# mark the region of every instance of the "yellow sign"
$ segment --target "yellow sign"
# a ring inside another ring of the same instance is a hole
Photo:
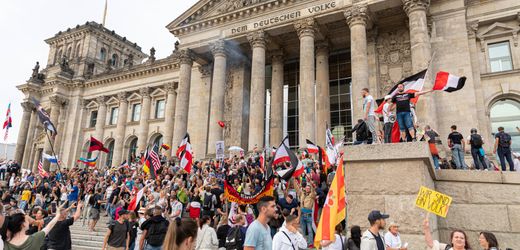
[[[421,186],[416,201],[416,206],[425,210],[432,213],[445,218],[447,214],[453,198],[449,196],[423,186]]]

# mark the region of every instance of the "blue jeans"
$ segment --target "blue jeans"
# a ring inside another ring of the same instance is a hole
[[[312,224],[313,226],[312,217],[312,212],[310,213],[306,213],[302,211],[302,214],[300,220],[303,233],[305,233],[307,236],[307,244],[309,245],[313,244],[314,238],[314,234]]]
[[[413,122],[411,112],[399,112],[396,114],[396,118],[399,126],[400,131],[402,132],[413,129]]]
[[[482,169],[482,170],[486,169],[486,164],[484,158],[484,156],[480,154],[480,148],[471,148],[471,153],[474,163],[476,169]]]
[[[464,153],[462,149],[462,145],[460,144],[454,144],[451,150],[453,159],[457,168],[457,169],[461,169],[465,168],[464,159]]]
[[[435,169],[440,169],[439,162],[439,157],[436,155],[432,155],[432,158],[434,163]]]
[[[498,147],[497,150],[498,158],[499,158],[502,170],[502,171],[506,171],[506,159],[508,163],[510,168],[510,171],[514,171],[514,164],[512,159],[511,150],[508,146],[507,148],[502,147]]]
[[[162,246],[152,246],[147,244],[146,246],[145,244],[144,250],[162,250]]]

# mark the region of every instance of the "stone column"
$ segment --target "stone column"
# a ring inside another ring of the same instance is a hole
[[[315,47],[314,38],[316,30],[316,21],[312,18],[306,18],[293,23],[298,34],[300,41],[300,56],[299,73],[300,93],[298,114],[299,124],[299,144],[301,148],[306,147],[306,138],[314,142],[316,138],[316,126],[315,121],[316,117],[315,108],[315,100],[316,96],[315,89]]]
[[[29,125],[31,124],[31,115],[33,107],[32,108],[33,105],[28,102],[25,102],[21,103],[23,110],[22,119],[17,140],[17,142],[15,150],[15,158],[14,158],[20,165],[22,162],[25,150],[26,143],[27,141],[27,137],[29,129]],[[23,164],[22,167],[24,167]]]
[[[326,127],[331,125],[330,110],[329,82],[329,57],[328,42],[322,42],[316,45],[316,95],[317,97],[316,110],[317,117],[316,130],[317,135],[316,140],[317,145],[325,146],[325,136]]]
[[[62,103],[60,107],[60,114],[63,114],[63,116],[60,115],[59,119],[55,125],[57,128],[58,132],[55,139],[54,146],[55,153],[60,157],[61,157],[60,160],[63,160],[64,153],[63,155],[61,148],[62,142],[64,138],[65,132],[66,134],[65,126],[64,122],[62,120],[67,118],[68,114],[66,111],[66,108],[69,103],[66,99],[61,99]]]
[[[36,123],[38,122],[38,118],[36,114],[36,112],[31,112],[30,121],[28,130],[27,137],[24,148],[24,151],[21,164],[22,168],[30,169],[33,167],[29,165],[30,163],[30,157],[32,146],[34,142],[34,136],[36,128]]]
[[[346,10],[344,13],[351,32],[350,36],[351,42],[351,64],[352,80],[351,85],[352,115],[353,121],[357,121],[357,119],[363,118],[361,89],[369,87],[368,78],[369,78],[368,71],[367,41],[366,28],[369,17],[368,13],[368,9],[366,5],[355,5],[351,8]]]
[[[63,99],[61,97],[57,96],[51,96],[49,99],[51,103],[51,107],[50,118],[51,121],[56,127],[58,123],[60,115],[61,107],[63,103]],[[43,152],[47,153],[45,154],[53,155],[53,148],[56,153],[56,149],[57,150],[54,146],[56,137],[54,136],[55,137],[50,137],[50,142],[46,137]],[[48,161],[44,161],[44,168],[45,170],[49,170],[50,163]],[[50,132],[45,131],[45,127],[44,129],[45,134]],[[59,130],[58,133],[62,133]],[[52,146],[51,148],[51,144],[52,142]]]
[[[149,123],[148,121],[150,117],[150,108],[151,104],[150,89],[147,87],[145,87],[140,89],[140,95],[142,96],[142,100],[140,118],[139,126],[138,141],[138,152],[142,152],[145,150],[148,143],[148,137]]]
[[[404,9],[408,16],[409,20],[410,43],[411,49],[412,67],[413,73],[416,73],[427,68],[432,56],[430,37],[428,32],[427,17],[427,11],[431,0],[402,0]],[[418,119],[430,125],[434,128],[437,127],[435,105],[430,105],[434,103],[433,97],[434,99],[433,93],[431,94],[421,96],[421,100],[416,107]],[[433,81],[431,72],[428,72],[424,86],[425,90],[432,88]]]
[[[172,148],[175,150],[178,146],[186,134],[187,130],[188,115],[189,107],[189,100],[191,81],[191,76],[193,61],[193,56],[191,50],[185,49],[187,50],[180,50],[176,55],[178,58],[180,63],[179,82],[177,99],[175,109],[175,115],[174,128]]]
[[[107,97],[103,96],[99,96],[96,100],[98,104],[98,110],[95,127],[95,131],[93,136],[98,140],[102,142],[103,142],[104,138],[104,129],[106,122],[107,108],[106,103]]]
[[[120,164],[123,160],[123,152],[125,135],[128,110],[128,103],[127,96],[128,96],[127,92],[121,92],[117,94],[118,101],[119,99],[118,115],[116,129],[114,149],[113,159],[112,160],[113,164],[111,165],[116,165]]]
[[[281,50],[272,53],[272,70],[271,93],[270,118],[270,145],[278,145],[283,139],[283,97],[284,75],[284,62],[283,55]]]
[[[265,96],[265,53],[268,36],[262,29],[248,34],[247,36],[252,48],[252,58],[251,81],[250,111],[248,151],[252,151],[256,146],[259,149],[263,148],[264,142]]]
[[[163,142],[173,147],[173,135],[175,111],[177,95],[176,91],[178,83],[174,82],[170,82],[165,84],[165,88],[167,92],[167,95],[165,111],[165,126],[163,138]],[[165,155],[169,158],[172,156],[172,148],[166,151]]]
[[[211,45],[211,50],[214,57],[213,70],[213,74],[211,90],[211,97],[210,114],[209,125],[208,148],[207,154],[211,154],[216,153],[215,146],[215,142],[224,140],[224,129],[219,126],[217,122],[224,120],[224,114],[226,79],[227,66],[226,63],[227,58],[225,44],[225,40],[219,40]]]

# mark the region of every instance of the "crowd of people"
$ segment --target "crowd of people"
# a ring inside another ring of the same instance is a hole
[[[512,152],[512,139],[510,134],[505,131],[504,127],[498,127],[492,143],[493,152],[499,163],[489,158],[484,149],[485,141],[476,128],[472,128],[466,140],[455,124],[451,126],[451,132],[447,137],[448,147],[451,152],[451,159],[445,156],[441,158],[442,144],[439,133],[428,125],[420,126],[415,111],[414,98],[432,92],[432,90],[421,92],[407,93],[403,84],[398,84],[395,95],[386,95],[380,109],[382,125],[378,126],[377,103],[367,88],[362,89],[364,118],[358,120],[352,131],[355,135],[354,145],[363,144],[392,143],[398,141],[402,142],[413,141],[428,141],[433,160],[436,169],[469,169],[499,171],[520,171],[520,153]],[[398,139],[393,138],[394,123],[397,123],[399,132]],[[471,155],[473,162],[468,165],[465,160],[465,154]],[[377,130],[380,126],[383,130]],[[516,128],[520,133],[520,128]]]

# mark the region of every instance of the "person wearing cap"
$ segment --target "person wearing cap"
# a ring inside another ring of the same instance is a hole
[[[391,222],[388,227],[388,232],[385,234],[384,239],[387,249],[388,250],[406,250],[407,248],[406,243],[403,244],[400,237],[399,228],[399,224],[395,222]]]
[[[130,226],[128,222],[127,223],[128,217],[128,211],[124,209],[118,211],[118,219],[110,224],[104,239],[103,246],[102,250],[120,250],[129,249],[130,243]]]
[[[380,234],[380,230],[384,229],[386,225],[385,219],[389,218],[389,215],[383,214],[378,210],[374,210],[369,213],[368,218],[369,223],[370,221],[370,228],[363,233],[361,240],[361,246],[360,250],[385,250],[387,249],[383,238]]]
[[[384,134],[384,143],[390,143],[392,142],[391,137],[391,133],[395,120],[395,116],[393,112],[390,108],[392,103],[392,96],[387,94],[384,98],[385,103],[382,110],[383,114],[383,120],[384,124],[383,128]]]

